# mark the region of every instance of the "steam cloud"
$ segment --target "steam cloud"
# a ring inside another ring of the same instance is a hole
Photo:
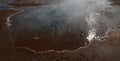
[[[81,34],[79,35],[83,35],[90,41],[94,39],[98,39],[106,35],[107,32],[109,27],[115,26],[117,25],[114,25],[119,23],[116,18],[119,18],[120,15],[117,14],[119,14],[116,10],[112,10],[115,9],[111,6],[111,2],[108,0],[60,0],[59,2],[55,2],[51,4],[47,5],[40,7],[42,6],[35,8],[26,8],[24,13],[17,15],[13,17],[12,18],[17,20],[20,24],[22,26],[20,26],[18,31],[20,31],[20,28],[24,28],[23,29],[30,27],[28,28],[33,28],[33,29],[38,31],[38,32],[42,31],[47,32],[52,32],[52,33],[56,32],[62,34],[66,33],[64,32],[76,33],[77,35],[77,32]],[[110,16],[112,16],[112,20],[111,18]],[[105,14],[107,13],[108,15]],[[16,28],[18,28],[17,26]],[[81,32],[82,31],[84,32]]]
[[[53,3],[52,8],[55,9],[56,9],[61,12],[65,14],[67,14],[68,17],[66,18],[68,19],[67,24],[69,23],[70,24],[80,24],[76,26],[80,26],[78,27],[82,28],[82,30],[87,31],[84,33],[88,33],[85,35],[88,35],[87,38],[90,42],[91,40],[96,38],[97,39],[100,37],[104,36],[106,34],[107,28],[107,24],[105,23],[106,19],[103,15],[102,11],[103,12],[107,10],[106,9],[112,8],[111,4],[110,6],[111,2],[107,0],[63,0],[59,2],[60,3],[54,5]]]

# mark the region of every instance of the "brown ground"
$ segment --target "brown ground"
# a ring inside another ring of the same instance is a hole
[[[7,17],[14,13],[18,12],[18,10],[3,10],[5,11],[0,11],[0,48],[3,47],[11,47],[12,46],[11,42],[8,37],[8,28],[7,28],[5,23],[6,23],[7,20],[6,19]]]
[[[114,2],[113,4],[116,5],[120,5],[120,0],[110,0]]]
[[[48,4],[56,0],[22,0],[18,2],[14,2],[8,5],[10,5],[19,7],[32,6],[38,6]]]

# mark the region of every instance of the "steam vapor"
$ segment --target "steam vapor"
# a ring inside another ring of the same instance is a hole
[[[68,32],[72,34],[78,34],[83,36],[89,41],[91,41],[95,39],[100,39],[100,38],[105,36],[108,31],[113,25],[116,26],[115,24],[119,23],[120,22],[115,19],[117,16],[119,19],[119,16],[114,13],[118,13],[117,12],[111,4],[111,3],[113,3],[108,0],[60,0],[59,2],[55,2],[48,5],[44,5],[36,8],[28,8],[30,9],[25,8],[25,11],[28,11],[23,13],[25,14],[20,14],[16,17],[14,17],[12,18],[18,20],[18,21],[21,25],[21,27],[19,27],[19,32],[23,27],[23,29],[28,28],[26,27],[32,28],[38,32],[44,32],[56,34],[56,33],[63,34],[66,32]],[[110,16],[111,14],[113,18],[111,20],[110,17],[105,13],[109,13]],[[112,21],[115,20],[114,22]]]
[[[61,1],[57,4],[52,4],[51,7],[56,10],[57,8],[57,12],[58,11],[65,14],[66,16],[67,14],[67,20],[66,24],[72,24],[76,25],[77,23],[77,27],[75,28],[79,27],[83,30],[85,31],[85,35],[87,35],[86,38],[90,41],[94,39],[99,39],[99,38],[104,36],[106,34],[107,28],[107,24],[105,23],[106,19],[103,15],[105,15],[101,12],[107,11],[106,9],[112,8],[111,4],[110,6],[111,2],[107,0],[63,0]]]

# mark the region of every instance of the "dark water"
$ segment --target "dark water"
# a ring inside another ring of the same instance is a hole
[[[41,50],[39,51],[52,49],[59,50],[72,50],[77,48],[81,46],[85,46],[85,43],[87,43],[85,32],[85,31],[81,29],[83,28],[78,26],[81,24],[68,24],[65,22],[69,19],[67,19],[67,15],[63,14],[64,13],[59,12],[56,10],[51,9],[49,7],[45,8],[27,9],[25,9],[25,11],[19,14],[12,17],[11,18],[12,22],[12,26],[9,27],[11,37],[14,42],[15,40],[15,46],[26,46],[35,50]]]
[[[10,7],[7,6],[4,6],[0,5],[0,10],[6,10]]]
[[[9,4],[14,2],[18,2],[22,0],[0,0],[0,4]]]
[[[68,20],[69,22],[68,15],[70,14],[65,14],[56,9],[53,9],[49,7],[35,7],[33,8],[28,8],[24,9],[25,11],[12,17],[11,18],[12,22],[12,26],[9,27],[9,32],[11,37],[10,38],[15,42],[15,46],[22,46],[31,48],[38,51],[43,51],[52,49],[59,50],[73,50],[79,47],[85,46],[89,44],[88,40],[86,38],[88,35],[89,27],[84,20],[78,23],[76,22],[69,23]],[[100,21],[99,23],[99,21],[97,22],[99,26],[94,26],[97,28],[96,32],[97,30],[96,36],[102,37],[103,36],[106,34],[107,28],[108,27],[107,24]],[[113,18],[109,21],[111,21],[115,18]],[[110,15],[105,15],[108,16]],[[82,20],[84,19],[79,19]],[[119,22],[118,20],[117,22]]]

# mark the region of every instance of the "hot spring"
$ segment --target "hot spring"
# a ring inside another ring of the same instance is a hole
[[[24,11],[11,17],[10,20],[12,25],[10,26],[9,27],[9,31],[10,39],[15,42],[15,46],[23,47],[27,47],[38,51],[44,51],[53,49],[54,50],[74,50],[80,47],[84,47],[89,45],[92,40],[100,40],[100,38],[105,36],[110,29],[114,26],[116,27],[116,25],[115,24],[120,22],[120,21],[114,21],[116,17],[120,17],[117,15],[119,14],[117,10],[114,9],[114,7],[112,7],[111,2],[107,0],[60,0],[62,1],[52,3],[52,4],[34,7],[24,7],[23,9]],[[112,20],[111,18],[112,15]],[[117,26],[119,26],[118,24]]]

